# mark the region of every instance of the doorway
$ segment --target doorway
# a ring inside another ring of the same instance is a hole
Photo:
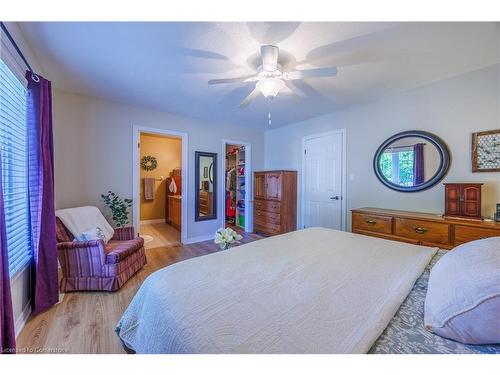
[[[303,137],[303,146],[302,187],[302,228],[317,226],[340,230],[346,230],[346,205],[345,188],[346,184],[345,173],[345,129],[336,131]]]
[[[185,137],[179,133],[162,130],[134,127],[134,160],[136,164],[133,177],[134,185],[133,219],[135,228],[140,236],[144,238],[145,248],[170,247],[177,246],[184,242],[186,237],[186,193],[186,167]]]
[[[222,223],[221,227],[229,227],[238,232],[251,232],[253,229],[253,221],[252,208],[250,207],[252,194],[251,167],[251,147],[249,143],[236,141],[223,140],[223,169],[224,173],[223,178],[223,188],[221,194],[221,200],[223,208]]]

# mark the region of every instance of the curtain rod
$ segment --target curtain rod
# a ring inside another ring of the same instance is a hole
[[[413,144],[398,146],[390,146],[386,148],[388,149],[403,148],[412,147],[416,145],[423,144],[421,145],[426,145],[426,143],[415,143],[417,144]]]
[[[31,67],[23,54],[15,42],[13,38],[2,21],[0,24],[2,30],[7,36],[13,46],[27,67],[30,72],[36,76],[36,74]]]

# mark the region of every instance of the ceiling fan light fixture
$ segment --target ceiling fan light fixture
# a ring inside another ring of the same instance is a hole
[[[257,82],[256,87],[263,95],[264,97],[273,99],[279,92],[279,91],[285,87],[285,83],[282,79],[276,78],[270,77],[272,78],[265,78]]]

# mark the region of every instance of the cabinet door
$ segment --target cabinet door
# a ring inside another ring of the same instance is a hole
[[[172,206],[173,210],[172,221],[177,227],[180,227],[181,223],[181,201],[178,199],[172,199],[173,203]]]
[[[168,221],[171,222],[173,221],[174,215],[174,203],[172,198],[167,198],[168,202]]]
[[[463,186],[462,189],[461,215],[468,217],[476,217],[480,216],[480,187],[474,186]]]
[[[264,173],[255,173],[254,178],[254,198],[261,199],[266,199],[266,187],[265,189],[266,183],[266,178]]]
[[[445,215],[456,216],[461,216],[461,190],[459,185],[446,185],[445,190]]]
[[[282,177],[281,173],[267,173],[266,176],[266,199],[271,199],[280,200],[281,198],[281,193]]]

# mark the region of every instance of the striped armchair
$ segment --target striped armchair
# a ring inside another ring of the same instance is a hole
[[[56,218],[57,241],[58,257],[62,270],[62,278],[60,284],[60,292],[85,291],[115,291],[121,288],[126,281],[147,263],[144,248],[144,240],[140,237],[134,238],[134,232],[133,227],[115,229],[113,238],[106,244],[101,240],[74,241],[74,237],[64,225],[60,219]]]

